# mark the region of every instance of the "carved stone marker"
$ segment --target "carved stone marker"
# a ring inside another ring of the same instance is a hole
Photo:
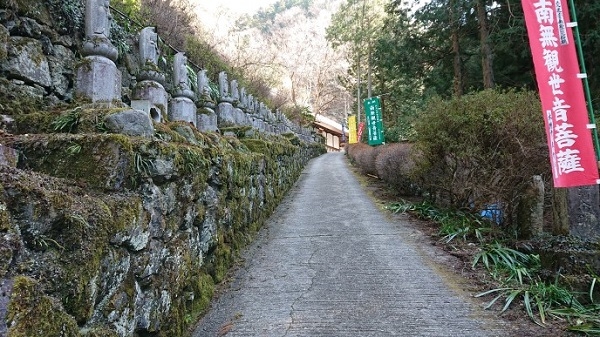
[[[160,70],[158,66],[159,51],[158,46],[158,36],[155,32],[155,27],[147,27],[141,30],[139,41],[140,57],[140,72],[137,79],[142,80],[137,83],[133,93],[132,107],[138,108],[145,105],[141,102],[134,103],[134,101],[147,101],[151,104],[141,111],[146,112],[152,120],[159,122],[163,121],[168,115],[168,95],[163,85],[165,81],[165,76]]]
[[[205,69],[201,69],[197,74],[197,81],[199,101],[200,106],[209,108],[213,109],[216,107],[216,103],[215,99],[211,96],[212,90],[210,86],[210,82]]]
[[[187,64],[187,58],[181,51],[174,56],[173,73],[173,82],[174,86],[173,95],[171,102],[169,114],[169,119],[173,121],[184,121],[197,126],[196,106],[193,100],[195,97],[194,92],[190,89]]]
[[[197,74],[199,97],[197,104],[198,108],[197,117],[197,128],[203,132],[214,132],[218,131],[217,120],[218,120],[216,112],[214,110],[217,106],[211,94],[210,82],[205,69],[201,69]]]
[[[220,96],[219,98],[219,102],[222,102],[233,103],[233,100],[230,94],[229,88],[229,84],[227,74],[224,72],[220,72],[218,76],[218,80],[219,92]]]
[[[86,57],[77,65],[76,88],[76,94],[95,102],[105,102],[111,104],[121,101],[121,74],[114,62],[118,56],[117,50],[110,41],[110,24],[112,20],[109,9],[109,0],[86,0],[86,6],[85,29],[86,35],[83,45],[82,54]]]
[[[247,111],[248,103],[248,98],[246,92],[246,90],[243,86],[241,89],[240,87],[240,92],[239,96],[240,96],[238,107],[239,107],[246,112],[249,112]]]
[[[240,98],[237,80],[233,80],[230,82],[231,90],[231,96],[233,103],[233,104],[237,106],[239,104]]]
[[[141,30],[138,43],[140,52],[140,72],[138,75],[138,80],[151,80],[160,83],[164,85],[165,79],[165,75],[160,70],[158,66],[158,61],[160,54],[158,46],[158,36],[155,31],[155,27],[146,27]]]

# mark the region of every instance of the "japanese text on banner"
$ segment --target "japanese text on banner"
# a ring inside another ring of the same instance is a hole
[[[598,170],[595,158],[591,134],[587,127],[588,118],[581,80],[578,76],[579,66],[572,32],[567,26],[569,15],[565,0],[522,0],[531,49],[542,106],[554,183],[554,187],[570,187],[596,184],[598,179]]]

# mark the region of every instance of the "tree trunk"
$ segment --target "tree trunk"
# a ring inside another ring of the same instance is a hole
[[[477,0],[477,5],[476,3],[480,35],[481,53],[483,77],[483,85],[485,89],[492,89],[495,85],[493,69],[493,57],[491,47],[489,41],[489,30],[487,16],[486,5],[484,0]]]
[[[358,55],[357,70],[357,78],[358,76],[357,85],[357,126],[359,122],[360,124],[361,116],[361,68],[360,61],[361,63],[360,54],[360,50]]]
[[[464,91],[461,55],[461,51],[459,42],[458,21],[455,17],[457,11],[455,7],[457,6],[456,0],[452,0],[450,3],[450,22],[451,30],[452,50],[454,57],[453,66],[454,70],[453,89],[453,94],[456,96],[463,96]]]
[[[368,80],[367,78],[368,83],[367,84],[368,98],[371,98],[372,96],[372,69],[371,52],[371,48],[369,43],[368,52],[368,70],[367,68],[368,74]]]

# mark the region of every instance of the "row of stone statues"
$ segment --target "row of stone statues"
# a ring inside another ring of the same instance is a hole
[[[240,87],[236,80],[229,81],[225,71],[218,74],[218,93],[212,89],[206,70],[201,70],[196,74],[197,82],[197,93],[192,89],[187,58],[183,52],[176,53],[173,61],[172,84],[171,96],[165,89],[165,75],[158,66],[160,51],[158,47],[158,35],[153,27],[147,27],[141,30],[139,37],[140,70],[137,76],[138,81],[133,92],[131,105],[133,109],[144,112],[147,117],[155,122],[172,121],[184,121],[193,125],[202,131],[216,131],[220,128],[232,126],[250,126],[263,132],[272,133],[280,133],[293,132],[306,141],[312,141],[311,132],[294,124],[278,111],[272,112],[266,105],[247,93],[244,87]],[[77,70],[76,93],[96,103],[121,104],[121,74],[115,64],[119,54],[110,41],[110,29],[112,18],[109,7],[109,0],[86,0],[86,9],[85,28],[86,37],[83,47],[84,58]]]

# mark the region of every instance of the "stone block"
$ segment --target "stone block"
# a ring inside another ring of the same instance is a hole
[[[112,102],[121,100],[121,73],[117,68],[114,62],[105,57],[99,56],[86,56],[77,66],[76,89],[76,93],[94,102]]]
[[[241,126],[246,125],[246,116],[244,112],[239,108],[235,108],[234,111],[235,121],[236,125]]]
[[[183,121],[187,122],[196,126],[197,122],[196,110],[196,106],[194,102],[190,99],[186,97],[176,97],[171,100],[171,103],[169,113],[169,120],[174,121]]]
[[[132,108],[139,111],[143,111],[150,119],[156,122],[161,122],[162,120],[160,113],[160,110],[155,107],[150,101],[146,100],[132,100],[130,104]]]
[[[44,87],[50,87],[52,83],[48,61],[43,51],[41,42],[32,38],[22,37],[11,37],[8,42],[7,55],[8,60],[2,66],[3,70],[7,73],[8,77],[17,78],[27,82],[38,84]]]
[[[55,45],[53,48],[53,55],[48,57],[49,67],[52,80],[52,86],[57,94],[63,97],[67,97],[70,91],[70,83],[74,76],[74,70],[75,56],[72,51],[61,45]]]
[[[204,108],[202,112],[197,114],[197,128],[202,132],[214,132],[218,131],[217,115],[212,109]]]
[[[150,102],[153,107],[158,111],[151,112],[150,117],[157,122],[163,121],[168,114],[168,94],[163,86],[159,83],[155,81],[142,81],[137,84],[134,90],[133,97],[136,100],[146,100]]]
[[[116,133],[119,133],[130,136],[151,137],[154,135],[154,127],[148,115],[143,111],[133,109],[108,115],[104,119],[104,123],[109,130]]]
[[[235,126],[236,125],[235,110],[232,104],[227,102],[222,102],[218,104],[216,114],[217,112],[217,122],[219,128]]]
[[[154,128],[148,114],[142,111],[132,109],[121,112],[112,114],[105,117],[104,121],[107,128],[112,132],[124,134],[130,136],[152,137],[154,134]]]

